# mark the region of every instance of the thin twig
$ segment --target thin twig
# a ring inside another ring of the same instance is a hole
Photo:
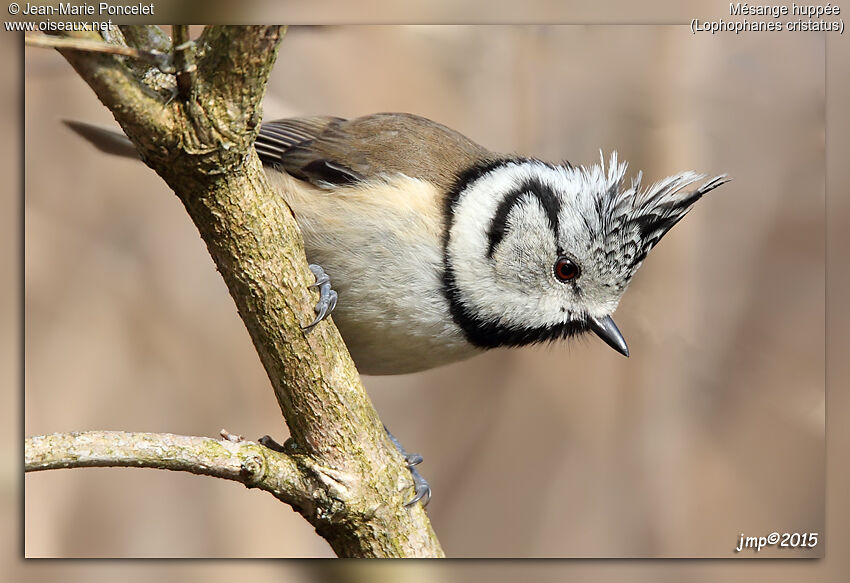
[[[169,68],[170,55],[156,50],[147,50],[79,38],[57,37],[42,35],[25,35],[25,43],[29,46],[48,48],[67,49],[117,55],[140,59],[154,63],[166,73]]]

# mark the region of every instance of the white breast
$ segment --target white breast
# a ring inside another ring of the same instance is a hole
[[[293,210],[303,234],[308,261],[323,266],[340,298],[333,317],[360,371],[366,374],[399,374],[418,371],[469,357],[479,351],[465,340],[462,332],[453,322],[442,289],[443,258],[442,243],[442,198],[429,183],[402,175],[369,185],[332,189],[319,189],[282,173],[270,170],[266,172]]]

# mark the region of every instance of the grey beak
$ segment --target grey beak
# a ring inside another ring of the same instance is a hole
[[[601,318],[589,317],[588,322],[590,329],[594,332],[612,348],[621,354],[627,357],[629,356],[629,351],[625,340],[613,320],[609,315]]]

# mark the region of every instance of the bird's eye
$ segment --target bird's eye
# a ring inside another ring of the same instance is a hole
[[[556,262],[554,266],[554,273],[557,279],[562,282],[565,282],[573,280],[579,276],[580,272],[579,266],[569,258],[565,257],[560,257]]]

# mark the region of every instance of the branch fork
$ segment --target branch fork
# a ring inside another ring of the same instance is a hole
[[[410,497],[410,476],[401,456],[390,443],[337,330],[329,319],[305,334],[300,325],[311,320],[315,299],[309,287],[315,279],[307,266],[300,231],[282,197],[270,187],[252,145],[261,121],[261,100],[285,28],[277,26],[209,26],[190,44],[187,27],[173,26],[176,81],[171,87],[155,64],[118,56],[125,48],[172,53],[171,42],[159,27],[126,25],[109,32],[108,43],[124,48],[115,52],[89,51],[80,46],[57,48],[112,113],[147,165],[156,171],[179,197],[200,233],[233,298],[268,375],[291,436],[281,452],[228,434],[221,440],[200,437],[116,432],[90,432],[32,437],[27,440],[27,471],[100,465],[156,467],[232,479],[269,492],[303,514],[341,557],[439,557],[443,554],[422,506],[404,508]],[[74,32],[65,38],[103,44],[98,32]]]

